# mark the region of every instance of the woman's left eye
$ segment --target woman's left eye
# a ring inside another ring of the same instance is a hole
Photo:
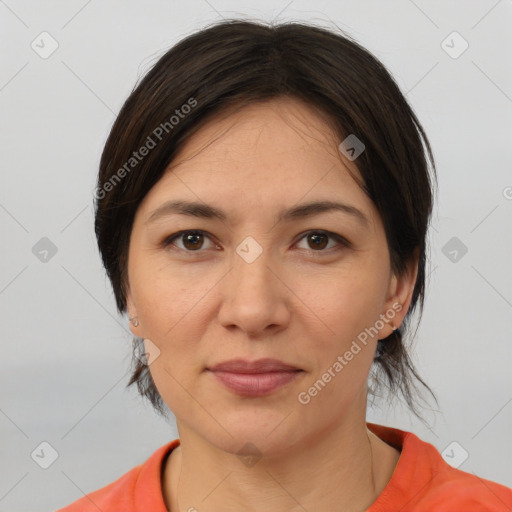
[[[209,239],[212,246],[219,247],[216,243],[212,242],[210,237],[203,230],[184,230],[167,237],[162,244],[165,248],[172,245],[186,252],[199,252],[199,250],[204,248],[204,239]],[[303,240],[310,246],[305,248],[314,252],[327,252],[323,249],[331,249],[337,245],[339,249],[343,247],[350,247],[350,243],[343,237],[334,233],[322,230],[311,230],[301,236],[299,242]],[[328,247],[330,238],[336,242],[333,246]],[[182,247],[175,244],[175,240],[181,241]]]
[[[329,239],[333,240],[337,243],[335,245],[327,248],[327,249],[331,249],[337,245],[345,247],[349,247],[349,242],[343,237],[334,233],[329,232],[325,231],[310,231],[302,236],[299,241],[305,240],[308,245],[311,243],[310,247],[314,247],[313,252],[323,252],[322,250],[326,248]]]

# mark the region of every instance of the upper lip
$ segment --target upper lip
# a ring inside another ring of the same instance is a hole
[[[259,359],[258,360],[250,361],[242,359],[234,359],[225,361],[208,368],[211,371],[222,371],[234,373],[245,373],[249,374],[254,373],[262,373],[290,371],[297,371],[301,369],[276,359],[267,358]]]

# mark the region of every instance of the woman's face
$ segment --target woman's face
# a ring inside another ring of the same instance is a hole
[[[278,454],[348,424],[365,422],[366,382],[378,339],[389,336],[393,325],[399,326],[407,310],[416,275],[414,264],[408,274],[398,278],[392,274],[385,233],[377,210],[346,169],[358,175],[355,163],[339,156],[338,142],[322,119],[304,105],[288,98],[248,106],[236,114],[208,123],[191,138],[141,204],[135,217],[129,250],[128,275],[129,282],[128,311],[140,321],[131,331],[146,341],[151,373],[161,396],[176,417],[181,437],[194,436],[233,454],[248,442],[265,454]],[[231,372],[214,371],[214,366],[235,359],[251,362],[264,358],[276,359],[298,371],[287,371],[255,365],[260,374],[240,375],[245,370],[230,368]],[[307,208],[308,203],[339,202],[340,208]],[[170,201],[183,203],[173,208]],[[180,231],[193,231],[175,237]]]

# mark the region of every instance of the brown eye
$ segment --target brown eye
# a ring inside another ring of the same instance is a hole
[[[184,247],[189,250],[193,250],[200,249],[203,243],[203,233],[186,233],[182,235],[182,239]]]
[[[320,233],[313,233],[307,235],[308,239],[308,242],[311,242],[311,247],[315,249],[324,249],[328,243],[328,238],[329,238],[326,234]]]
[[[164,240],[163,245],[164,247],[173,246],[186,252],[200,252],[200,250],[206,248],[204,247],[205,239],[210,240],[210,244],[212,247],[216,244],[213,244],[208,236],[202,231],[195,230],[197,231],[182,231],[174,234]]]
[[[334,233],[322,231],[310,231],[305,233],[299,241],[306,240],[307,246],[305,248],[311,252],[324,253],[329,253],[333,250],[348,248],[352,245],[343,237]],[[328,247],[330,241],[334,243]]]

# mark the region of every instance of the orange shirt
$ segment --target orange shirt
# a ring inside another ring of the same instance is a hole
[[[401,454],[390,481],[367,512],[512,512],[512,489],[455,468],[446,463],[436,448],[431,444],[423,441],[412,433],[367,422],[368,428],[384,441],[400,450]],[[163,499],[161,477],[164,460],[173,448],[180,444],[177,439],[160,447],[142,464],[132,469],[112,483],[81,498],[56,512],[148,512],[168,512]]]

